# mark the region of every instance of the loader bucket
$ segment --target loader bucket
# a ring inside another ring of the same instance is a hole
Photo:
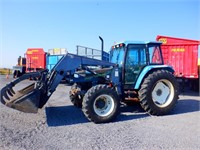
[[[13,87],[20,82],[24,80],[29,79],[35,77],[40,77],[41,75],[44,71],[42,72],[37,72],[29,73],[25,74],[11,82],[1,89],[0,94],[0,99],[1,103],[9,107],[23,112],[30,113],[37,113],[40,102],[41,94],[41,90],[40,92],[39,87],[36,86],[39,81],[36,82],[31,84],[20,90],[19,89],[16,93],[13,89]]]
[[[39,90],[34,88],[35,87],[35,83],[32,84],[16,92],[14,91],[12,87],[7,86],[2,89],[1,90],[1,102],[8,107],[24,112],[29,113],[37,113],[40,99],[40,92]]]

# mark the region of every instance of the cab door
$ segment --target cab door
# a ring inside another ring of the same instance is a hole
[[[124,83],[130,85],[135,84],[136,81],[140,73],[144,67],[147,63],[146,58],[146,49],[144,45],[128,45],[125,58],[124,71]]]

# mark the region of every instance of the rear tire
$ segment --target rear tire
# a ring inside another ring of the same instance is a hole
[[[176,80],[174,76],[169,72],[165,70],[159,70],[150,74],[145,78],[143,84],[142,82],[141,88],[139,91],[139,95],[140,103],[144,110],[150,114],[153,115],[164,115],[169,113],[174,107],[178,99],[178,85]]]
[[[83,104],[82,108],[83,112],[88,119],[88,120],[92,121],[96,123],[104,123],[109,122],[116,118],[119,113],[120,100],[118,95],[116,91],[106,85],[101,85],[101,84],[93,87],[88,90],[83,99]]]

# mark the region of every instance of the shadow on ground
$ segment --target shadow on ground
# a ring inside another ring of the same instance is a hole
[[[179,100],[176,106],[172,112],[171,111],[170,115],[174,115],[187,113],[198,112],[200,109],[200,101],[191,99],[186,99],[188,100]]]
[[[76,124],[87,123],[89,122],[83,113],[82,110],[71,105],[70,106],[66,106],[46,107],[45,109],[47,121],[48,126],[59,126],[72,125]],[[120,109],[121,113],[114,121],[115,122],[119,122],[131,120],[135,119],[139,119],[144,118],[149,116],[141,107],[139,104],[135,104],[137,105],[126,106],[122,105]],[[200,101],[189,99],[187,100],[179,100],[179,101],[174,109],[169,115],[174,115],[188,113],[195,112],[199,111]]]
[[[180,95],[183,96],[200,96],[200,93],[199,92],[189,91],[189,90],[185,92],[180,92]]]
[[[70,125],[84,123],[88,122],[87,118],[86,118],[82,112],[82,110],[73,106],[57,106],[55,107],[46,107],[45,109],[47,120],[48,127],[49,126],[59,126]]]
[[[122,105],[120,109],[121,113],[119,117],[115,120],[118,122],[131,120],[135,119],[139,119],[144,118],[149,116],[143,109],[139,103],[134,103],[130,105],[130,103],[128,106],[124,105]]]
[[[45,109],[47,121],[48,126],[59,126],[72,125],[76,124],[87,123],[89,122],[83,113],[82,110],[71,105],[69,106],[65,106],[47,107]],[[149,115],[146,114],[139,105],[134,105],[136,106],[122,106],[120,109],[121,113],[114,122],[118,122],[141,118],[149,116]]]

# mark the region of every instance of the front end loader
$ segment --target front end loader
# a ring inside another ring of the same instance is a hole
[[[102,73],[100,77],[98,73],[98,75],[90,69],[89,70],[88,66],[105,67],[107,67],[106,72],[110,72],[115,66],[115,64],[109,62],[97,60],[81,56],[70,54],[68,54],[64,56],[63,57],[52,70],[51,72],[48,72],[48,70],[45,70],[38,72],[29,73],[25,74],[11,82],[3,88],[1,89],[0,96],[1,103],[2,103],[7,106],[20,111],[30,113],[37,113],[38,109],[38,108],[42,108],[46,103],[60,82],[66,75],[70,76],[74,75],[75,72],[81,76],[79,77],[75,77],[75,80],[81,80],[78,82],[89,82],[93,81],[93,83],[96,76],[97,80],[98,83],[98,78],[101,78]],[[14,92],[13,88],[15,85],[22,81],[31,78],[37,78],[38,80],[30,85],[24,88]],[[82,77],[83,73],[85,76],[86,72],[88,72],[88,73],[87,77]],[[105,73],[105,69],[101,69],[98,70]]]

